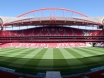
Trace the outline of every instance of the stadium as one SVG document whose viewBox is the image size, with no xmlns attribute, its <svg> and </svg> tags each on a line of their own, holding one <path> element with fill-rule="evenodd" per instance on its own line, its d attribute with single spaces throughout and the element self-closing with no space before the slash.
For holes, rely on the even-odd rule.
<svg viewBox="0 0 104 78">
<path fill-rule="evenodd" d="M 19 15 L 16 17 L 10 17 L 0 16 L 0 28 L 1 26 L 0 35 L 0 74 L 0 78 L 104 78 L 104 26 L 104 17 L 90 17 L 82 13 L 72 10 L 64 8 L 42 8 L 30 11 L 29 11 Z M 52 77 L 49 75 L 52 75 L 56 77 Z M 89 28 L 91 29 L 86 29 Z"/>
</svg>

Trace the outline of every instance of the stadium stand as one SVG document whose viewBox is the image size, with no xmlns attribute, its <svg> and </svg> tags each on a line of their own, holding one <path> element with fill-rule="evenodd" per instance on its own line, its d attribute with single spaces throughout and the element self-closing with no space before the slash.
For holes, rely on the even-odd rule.
<svg viewBox="0 0 104 78">
<path fill-rule="evenodd" d="M 104 32 L 100 30 L 87 30 L 72 28 L 65 28 L 67 27 L 63 28 L 62 27 L 56 28 L 58 27 L 54 28 L 55 27 L 51 28 L 53 27 L 49 28 L 45 27 L 44 28 L 38 27 L 37 28 L 31 29 L 20 30 L 14 31 L 10 31 L 4 30 L 6 31 L 0 31 L 0 36 L 39 36 L 37 35 L 46 36 L 98 36 L 102 35 L 103 37 L 104 33 Z"/>
<path fill-rule="evenodd" d="M 33 30 L 29 29 L 27 33 L 27 30 L 24 30 L 23 32 L 23 36 L 31 36 Z"/>
<path fill-rule="evenodd" d="M 32 35 L 35 36 L 40 35 L 41 29 L 39 28 L 34 29 L 32 31 Z"/>
<path fill-rule="evenodd" d="M 55 16 L 55 13 L 57 13 L 55 11 L 58 10 L 58 8 L 55 9 L 55 8 L 51 8 L 51 11 L 54 10 L 54 14 L 52 14 L 50 13 L 50 16 L 45 18 L 45 17 L 40 17 L 39 18 L 38 17 L 36 18 L 34 17 L 34 18 L 27 18 L 27 19 L 24 19 L 24 17 L 19 19 L 19 17 L 24 16 L 25 14 L 20 15 L 18 18 L 14 19 L 14 20 L 7 21 L 9 22 L 0 26 L 9 26 L 10 25 L 12 28 L 13 26 L 18 26 L 19 27 L 19 30 L 3 30 L 3 28 L 1 27 L 1 31 L 0 31 L 0 49 L 2 49 L 2 48 L 76 48 L 76 47 L 91 47 L 93 44 L 96 44 L 94 45 L 95 47 L 104 47 L 104 39 L 103 36 L 104 36 L 104 31 L 101 30 L 87 30 L 87 29 L 77 29 L 77 28 L 72 28 L 68 26 L 78 26 L 81 25 L 81 26 L 89 26 L 92 25 L 100 26 L 99 27 L 103 25 L 101 23 L 98 23 L 99 21 L 94 20 L 93 19 L 88 17 L 89 17 L 83 14 L 81 14 L 79 12 L 75 12 L 73 10 L 71 10 L 72 13 L 72 15 L 75 15 L 73 13 L 76 13 L 79 14 L 81 16 L 81 18 L 78 17 L 78 18 L 76 17 L 75 18 L 71 16 L 71 17 L 63 17 L 64 16 L 64 12 L 66 12 L 66 11 L 70 11 L 70 10 L 65 10 L 63 11 L 63 16 L 62 17 L 57 17 L 57 16 Z M 77 53 L 77 50 L 75 51 L 75 53 L 74 53 L 74 49 L 73 52 L 71 53 L 71 51 L 66 51 L 66 54 L 65 55 L 63 55 L 64 52 L 62 53 L 62 50 L 59 50 L 59 53 L 60 53 L 60 57 L 62 57 L 62 59 L 61 58 L 56 58 L 56 54 L 55 53 L 54 50 L 52 52 L 51 55 L 52 55 L 52 53 L 55 54 L 55 56 L 52 56 L 51 60 L 52 59 L 52 65 L 51 65 L 51 63 L 49 63 L 50 65 L 52 66 L 52 68 L 54 70 L 54 68 L 55 68 L 55 70 L 58 70 L 58 71 L 60 70 L 61 72 L 60 68 L 62 69 L 62 71 L 64 71 L 64 68 L 61 68 L 61 66 L 58 67 L 55 67 L 59 65 L 61 65 L 60 63 L 57 65 L 58 62 L 57 62 L 57 60 L 54 60 L 54 59 L 61 59 L 62 60 L 62 59 L 65 59 L 65 63 L 68 64 L 71 70 L 68 69 L 66 68 L 65 69 L 69 70 L 70 72 L 73 69 L 78 67 L 71 67 L 71 64 L 74 66 L 72 63 L 72 62 L 68 62 L 68 61 L 66 61 L 66 57 L 65 57 L 66 55 L 70 54 L 68 57 L 70 57 L 70 55 L 72 55 L 73 59 L 75 58 L 75 59 L 77 59 L 77 61 L 74 61 L 77 62 L 74 64 L 79 63 L 80 65 L 83 64 L 83 65 L 86 65 L 85 67 L 87 68 L 88 67 L 90 69 L 90 67 L 93 67 L 89 65 L 87 66 L 87 63 L 83 62 L 80 60 L 79 56 L 78 56 L 78 60 L 77 57 L 74 57 L 74 56 L 77 56 L 77 54 L 74 54 Z M 19 72 L 17 73 L 17 71 L 16 72 L 11 72 L 7 70 L 6 68 L 3 68 L 2 70 L 0 70 L 0 78 L 47 78 L 47 77 L 40 77 L 40 76 L 31 76 L 26 74 L 19 74 Z M 73 76 L 62 76 L 63 78 L 104 78 L 104 69 L 103 70 L 99 70 L 99 71 L 90 71 L 86 73 L 82 73 L 78 75 L 73 75 Z M 78 55 L 80 55 L 81 57 L 83 57 L 82 59 L 85 57 L 85 58 L 88 58 L 88 60 L 87 61 L 90 61 L 91 63 L 94 62 L 95 65 L 95 62 L 97 63 L 100 58 L 96 61 L 93 58 L 92 59 L 89 59 L 90 58 L 90 54 L 98 54 L 95 52 L 95 53 L 89 53 L 88 51 L 85 50 L 86 51 L 86 53 L 83 52 L 84 51 L 83 48 L 82 51 L 79 50 L 78 52 L 80 53 Z M 39 70 L 40 73 L 40 69 L 45 71 L 45 68 L 44 67 L 42 67 L 41 62 L 42 62 L 43 65 L 43 62 L 40 60 L 40 57 L 39 60 L 40 60 L 39 63 L 36 64 L 36 65 L 33 65 L 33 67 L 36 66 L 35 71 L 37 72 L 36 70 L 38 70 L 39 67 L 38 67 L 38 65 L 41 66 Z M 18 63 L 18 60 L 20 61 L 19 59 L 21 59 L 23 57 L 27 56 L 27 57 L 32 57 L 32 55 L 34 55 L 35 56 L 35 54 L 30 55 L 28 54 L 28 55 L 24 55 L 18 58 L 18 60 L 13 61 L 13 63 L 10 63 L 10 65 L 13 64 L 16 61 Z M 34 26 L 35 25 L 35 28 L 30 28 L 28 29 L 28 27 L 27 27 L 27 29 L 24 29 L 22 30 L 22 29 L 20 29 L 20 26 L 30 26 L 33 25 Z M 29 58 L 29 60 L 24 61 L 24 64 L 23 63 L 21 67 L 25 66 L 25 64 L 30 63 L 31 61 L 29 62 L 30 58 Z M 59 73 L 56 74 L 57 78 L 60 77 L 61 78 L 61 74 Z M 47 50 L 47 51 L 44 51 L 44 54 L 48 54 L 48 52 L 50 52 L 50 50 L 49 51 Z M 41 59 L 46 56 L 45 55 L 41 54 L 41 52 L 39 52 L 41 55 L 43 55 L 43 56 L 41 56 Z M 40 9 L 38 10 L 37 11 L 41 11 L 41 13 L 43 12 Z M 47 56 L 47 59 L 50 59 L 48 58 L 49 57 L 49 55 Z M 63 8 L 59 9 L 59 10 L 63 10 Z M 93 49 L 89 49 L 91 52 Z M 89 56 L 83 56 L 84 54 Z M 28 12 L 26 14 L 31 13 L 31 12 Z M 6 69 L 7 71 L 2 71 Z M 33 12 L 37 10 L 31 11 Z M 56 62 L 56 66 L 54 66 Z M 67 65 L 65 65 L 65 67 L 67 67 Z M 51 16 L 51 15 L 54 15 L 54 16 Z M 29 53 L 30 53 L 30 50 L 29 50 Z M 87 54 L 87 51 L 89 54 Z M 30 66 L 33 64 L 29 65 Z M 46 9 L 44 9 L 45 11 Z M 49 10 L 48 8 L 47 10 Z M 82 16 L 84 16 L 84 18 Z M 17 21 L 16 19 L 18 19 Z M 101 50 L 103 52 L 103 50 Z M 23 52 L 25 52 L 24 50 Z M 58 51 L 56 51 L 58 53 Z M 70 52 L 69 54 L 68 52 Z M 102 55 L 103 53 L 101 53 Z M 59 54 L 57 54 L 58 56 Z M 46 60 L 46 58 L 44 58 Z M 9 59 L 10 61 L 11 59 Z M 30 69 L 27 67 L 28 69 Z M 50 78 L 49 76 L 48 78 Z M 31 14 L 34 15 L 34 14 Z M 32 51 L 35 52 L 35 51 Z M 38 53 L 35 53 L 38 54 Z M 6 54 L 3 54 L 6 55 Z M 5 62 L 5 59 L 4 59 Z M 35 62 L 36 63 L 37 61 Z M 66 73 L 66 70 L 65 70 Z M 67 71 L 68 74 L 68 71 Z M 82 52 L 82 54 L 81 53 Z M 32 58 L 31 59 L 32 60 Z M 62 67 L 64 66 L 64 65 Z"/>
<path fill-rule="evenodd" d="M 45 76 L 40 77 L 35 75 L 22 74 L 20 73 L 15 72 L 15 71 L 16 70 L 3 67 L 0 67 L 0 78 L 44 78 Z"/>
<path fill-rule="evenodd" d="M 46 28 L 42 28 L 44 29 L 41 29 L 41 35 L 45 36 L 48 35 L 48 31 L 50 31 Z"/>
<path fill-rule="evenodd" d="M 10 36 L 16 36 L 17 31 L 10 31 Z"/>
<path fill-rule="evenodd" d="M 101 71 L 91 72 L 82 74 L 73 76 L 66 76 L 62 78 L 104 78 L 104 70 L 99 70 Z"/>
<path fill-rule="evenodd" d="M 17 30 L 16 35 L 17 36 L 23 36 L 23 31 L 21 30 Z"/>
<path fill-rule="evenodd" d="M 82 30 L 74 29 L 73 28 L 74 36 L 83 36 L 83 34 Z"/>
<path fill-rule="evenodd" d="M 3 33 L 3 31 L 0 31 L 0 36 L 4 36 Z"/>
<path fill-rule="evenodd" d="M 57 31 L 59 35 L 64 36 L 65 34 L 64 28 L 58 28 L 58 31 Z"/>
<path fill-rule="evenodd" d="M 0 69 L 0 78 L 45 78 L 43 77 L 33 76 L 29 76 L 25 75 L 21 76 L 20 74 L 12 73 L 4 71 L 1 71 Z"/>
<path fill-rule="evenodd" d="M 78 74 L 80 75 L 67 76 L 62 76 L 62 78 L 104 78 L 104 70 L 98 70 L 100 71 L 95 71 L 86 73 Z M 10 72 L 7 71 L 4 71 L 0 70 L 0 78 L 45 78 L 43 77 L 34 76 L 24 75 L 26 74 L 22 75 L 18 73 L 19 74 Z"/>
<path fill-rule="evenodd" d="M 4 31 L 3 35 L 6 36 L 10 36 L 10 35 L 9 31 Z"/>
<path fill-rule="evenodd" d="M 17 74 L 11 73 L 5 71 L 1 71 L 0 69 L 0 78 L 17 78 L 21 77 Z"/>
<path fill-rule="evenodd" d="M 49 35 L 52 36 L 52 35 L 55 36 L 56 34 L 56 29 L 55 28 L 51 28 L 50 30 L 49 28 Z"/>
<path fill-rule="evenodd" d="M 69 36 L 73 36 L 72 28 L 71 30 L 70 28 L 68 29 L 66 28 L 65 30 L 67 35 Z"/>
</svg>

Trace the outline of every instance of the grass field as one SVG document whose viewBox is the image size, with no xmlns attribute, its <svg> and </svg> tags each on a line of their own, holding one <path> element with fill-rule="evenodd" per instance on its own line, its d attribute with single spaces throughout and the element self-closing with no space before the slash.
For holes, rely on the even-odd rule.
<svg viewBox="0 0 104 78">
<path fill-rule="evenodd" d="M 0 66 L 2 66 L 10 68 L 16 69 L 16 71 L 28 73 L 31 73 L 36 74 L 38 72 L 43 72 L 51 70 L 60 71 L 61 71 L 62 74 L 73 73 L 89 71 L 90 68 L 94 68 L 95 67 L 104 65 L 104 48 L 90 47 L 88 48 L 38 48 L 34 49 L 26 48 L 8 48 L 0 49 Z"/>
</svg>

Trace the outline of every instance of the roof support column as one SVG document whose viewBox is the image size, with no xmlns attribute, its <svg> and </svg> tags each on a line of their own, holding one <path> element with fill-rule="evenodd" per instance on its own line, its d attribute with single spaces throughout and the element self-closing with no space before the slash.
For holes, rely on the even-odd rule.
<svg viewBox="0 0 104 78">
<path fill-rule="evenodd" d="M 3 29 L 3 21 L 0 17 L 0 25 L 2 31 Z"/>
</svg>

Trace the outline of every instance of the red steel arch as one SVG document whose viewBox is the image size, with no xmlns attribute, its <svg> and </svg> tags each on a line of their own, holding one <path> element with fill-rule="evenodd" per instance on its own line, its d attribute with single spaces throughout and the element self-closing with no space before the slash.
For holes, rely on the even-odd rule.
<svg viewBox="0 0 104 78">
<path fill-rule="evenodd" d="M 39 8 L 41 9 L 33 10 L 32 10 L 28 12 L 26 12 L 18 16 L 17 17 L 17 18 L 25 16 L 25 15 L 33 13 L 38 11 L 47 10 L 61 10 L 71 12 L 76 14 L 80 14 L 78 15 L 88 18 L 88 16 L 79 12 L 72 10 L 71 10 L 64 8 Z"/>
<path fill-rule="evenodd" d="M 3 23 L 3 21 L 0 17 L 0 25 L 4 24 Z"/>
</svg>

